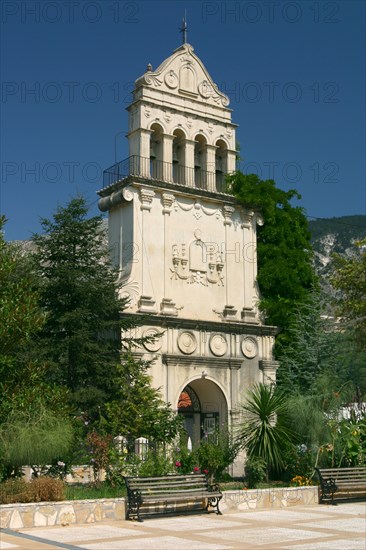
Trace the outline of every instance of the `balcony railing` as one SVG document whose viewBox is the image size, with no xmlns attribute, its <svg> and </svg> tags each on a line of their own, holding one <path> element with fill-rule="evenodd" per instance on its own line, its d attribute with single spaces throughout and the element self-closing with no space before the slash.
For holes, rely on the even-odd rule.
<svg viewBox="0 0 366 550">
<path fill-rule="evenodd" d="M 174 162 L 172 164 L 162 161 L 154 159 L 146 158 L 134 155 L 126 159 L 115 164 L 103 172 L 103 187 L 107 187 L 121 181 L 130 176 L 141 177 L 163 182 L 176 184 L 192 188 L 197 188 L 220 193 L 228 193 L 224 172 L 212 172 L 204 170 L 199 167 L 194 168 L 180 165 Z"/>
</svg>

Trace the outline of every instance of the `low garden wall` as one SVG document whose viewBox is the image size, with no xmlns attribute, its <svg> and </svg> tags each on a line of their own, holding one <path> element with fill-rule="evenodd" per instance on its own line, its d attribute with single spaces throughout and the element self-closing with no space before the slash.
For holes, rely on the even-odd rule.
<svg viewBox="0 0 366 550">
<path fill-rule="evenodd" d="M 85 500 L 41 503 L 15 504 L 0 505 L 0 522 L 1 528 L 17 529 L 58 525 L 65 526 L 73 524 L 92 523 L 103 521 L 125 520 L 125 498 L 113 498 L 111 499 Z M 274 509 L 290 507 L 300 505 L 315 505 L 319 502 L 317 485 L 308 487 L 298 487 L 225 491 L 219 508 L 223 511 L 235 511 L 256 510 L 268 508 Z"/>
<path fill-rule="evenodd" d="M 268 509 L 276 509 L 302 505 L 315 505 L 319 503 L 319 491 L 318 486 L 305 486 L 303 487 L 273 488 L 229 491 L 225 491 L 223 498 L 220 504 L 220 508 L 223 512 L 236 510 L 238 511 Z"/>
<path fill-rule="evenodd" d="M 4 528 L 17 529 L 58 525 L 65 526 L 73 524 L 93 523 L 108 520 L 125 520 L 125 498 L 113 498 L 111 499 L 83 500 L 52 502 L 31 503 L 21 504 L 9 504 L 0 506 L 0 527 Z"/>
</svg>

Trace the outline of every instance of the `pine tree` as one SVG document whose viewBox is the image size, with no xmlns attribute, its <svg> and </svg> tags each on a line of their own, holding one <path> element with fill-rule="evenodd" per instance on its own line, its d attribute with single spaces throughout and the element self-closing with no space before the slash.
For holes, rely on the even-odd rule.
<svg viewBox="0 0 366 550">
<path fill-rule="evenodd" d="M 336 375 L 341 366 L 339 355 L 336 350 L 341 348 L 342 335 L 337 330 L 335 319 L 330 316 L 324 315 L 329 299 L 318 290 L 311 290 L 293 315 L 292 313 L 291 322 L 288 330 L 289 342 L 279 357 L 281 366 L 278 372 L 278 384 L 291 393 L 308 393 L 313 391 L 322 376 L 332 375 L 335 387 L 341 381 Z"/>
<path fill-rule="evenodd" d="M 70 390 L 73 404 L 84 412 L 92 419 L 100 415 L 106 401 L 112 397 L 117 389 L 116 384 L 117 366 L 120 361 L 121 343 L 121 327 L 129 328 L 130 323 L 126 321 L 122 322 L 120 313 L 125 304 L 118 296 L 117 274 L 110 264 L 105 232 L 101 216 L 87 218 L 88 210 L 85 199 L 81 197 L 73 199 L 66 207 L 59 207 L 52 220 L 46 219 L 41 220 L 44 233 L 33 238 L 37 248 L 34 259 L 41 281 L 40 290 L 40 302 L 47 314 L 47 319 L 37 343 L 37 351 L 50 362 L 49 374 L 52 381 Z"/>
<path fill-rule="evenodd" d="M 353 332 L 355 342 L 360 349 L 366 352 L 366 237 L 360 241 L 356 242 L 356 254 L 351 258 L 346 258 L 336 254 L 333 259 L 333 273 L 331 278 L 331 282 L 334 288 L 338 291 L 337 298 L 338 313 L 342 317 L 343 325 Z"/>
</svg>

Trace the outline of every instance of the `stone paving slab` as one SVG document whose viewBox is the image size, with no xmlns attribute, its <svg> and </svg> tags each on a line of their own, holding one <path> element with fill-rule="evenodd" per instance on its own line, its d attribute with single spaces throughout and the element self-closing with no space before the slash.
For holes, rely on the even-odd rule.
<svg viewBox="0 0 366 550">
<path fill-rule="evenodd" d="M 291 546 L 284 546 L 281 550 L 294 550 L 296 547 L 296 550 L 353 550 L 365 550 L 365 539 L 354 540 L 350 541 L 345 539 L 338 539 L 332 541 L 322 542 L 318 542 L 315 547 L 314 544 L 310 544 Z"/>
<path fill-rule="evenodd" d="M 226 513 L 221 516 L 202 514 L 148 519 L 141 523 L 129 521 L 117 521 L 92 524 L 36 528 L 17 532 L 5 529 L 0 538 L 0 550 L 55 550 L 61 548 L 72 550 L 176 550 L 183 548 L 190 550 L 316 550 L 366 550 L 365 538 L 366 526 L 366 503 L 357 503 L 343 503 L 336 506 L 320 505 L 301 507 L 295 509 L 263 510 Z"/>
<path fill-rule="evenodd" d="M 107 546 L 105 542 L 84 545 L 83 548 L 90 550 L 140 550 L 144 549 L 149 550 L 179 550 L 183 548 L 182 543 L 182 538 L 171 536 L 161 536 L 157 537 L 148 537 L 143 539 L 143 541 L 134 539 L 135 540 L 114 541 Z M 193 540 L 189 542 L 189 550 L 225 550 L 231 548 L 225 545 L 212 543 L 196 541 Z"/>
<path fill-rule="evenodd" d="M 298 511 L 288 509 L 285 514 L 279 514 L 277 510 L 264 510 L 259 513 L 251 511 L 230 514 L 230 518 L 237 518 L 241 520 L 251 521 L 252 520 L 270 522 L 289 522 L 306 520 L 325 519 L 329 518 L 327 514 L 322 514 L 321 511 L 317 512 L 313 512 L 309 513 L 302 509 Z"/>
<path fill-rule="evenodd" d="M 102 524 L 93 524 L 89 526 L 73 526 L 63 527 L 45 528 L 40 529 L 34 528 L 30 530 L 22 530 L 22 533 L 24 533 L 46 539 L 49 538 L 50 533 L 52 533 L 52 540 L 59 542 L 74 543 L 93 540 L 104 539 L 108 539 L 118 537 L 131 537 L 141 535 L 150 534 L 146 531 L 137 531 L 127 527 Z"/>
</svg>

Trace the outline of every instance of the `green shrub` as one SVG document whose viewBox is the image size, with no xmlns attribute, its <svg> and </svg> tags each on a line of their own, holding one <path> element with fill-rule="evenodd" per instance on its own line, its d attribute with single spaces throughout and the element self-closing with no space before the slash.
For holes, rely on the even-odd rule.
<svg viewBox="0 0 366 550">
<path fill-rule="evenodd" d="M 171 457 L 163 450 L 150 450 L 146 458 L 142 462 L 139 471 L 139 476 L 163 476 L 167 475 L 173 471 Z"/>
<path fill-rule="evenodd" d="M 197 459 L 194 453 L 188 451 L 184 441 L 182 446 L 176 448 L 173 454 L 173 464 L 175 473 L 180 474 L 188 474 L 193 472 L 193 468 L 197 465 Z"/>
<path fill-rule="evenodd" d="M 196 449 L 194 453 L 197 458 L 197 461 L 202 471 L 207 472 L 211 477 L 218 481 L 222 479 L 226 478 L 225 469 L 233 463 L 238 453 L 239 447 L 238 443 L 234 442 L 227 431 L 218 432 L 212 436 L 213 441 L 206 439 L 202 439 L 200 446 Z"/>
<path fill-rule="evenodd" d="M 30 482 L 31 490 L 33 494 L 35 502 L 39 502 L 58 501 L 64 500 L 65 496 L 65 485 L 62 480 L 49 477 L 40 477 L 35 479 Z"/>
<path fill-rule="evenodd" d="M 21 479 L 8 479 L 0 485 L 0 504 L 10 504 L 14 503 L 21 502 L 25 503 L 33 501 L 33 494 L 31 488 L 31 484 L 26 482 Z"/>
<path fill-rule="evenodd" d="M 309 478 L 313 475 L 316 452 L 304 444 L 299 445 L 293 445 L 289 446 L 284 456 L 285 468 L 281 475 L 281 479 L 290 482 L 293 478 L 298 476 L 308 478 Z"/>
<path fill-rule="evenodd" d="M 265 480 L 266 478 L 267 468 L 265 460 L 261 458 L 257 457 L 250 457 L 247 461 L 245 467 L 245 480 L 247 484 L 248 488 L 256 488 L 257 484 Z"/>
<path fill-rule="evenodd" d="M 9 479 L 0 485 L 0 500 L 1 504 L 23 503 L 47 501 L 59 501 L 65 499 L 65 484 L 60 480 L 48 477 L 40 477 L 26 483 L 23 479 Z"/>
<path fill-rule="evenodd" d="M 56 458 L 67 454 L 70 449 L 73 438 L 73 430 L 70 421 L 52 412 L 45 409 L 41 409 L 33 415 L 24 413 L 16 412 L 12 413 L 0 429 L 0 446 L 2 450 L 2 460 L 5 465 L 9 465 L 13 468 L 29 464 L 45 464 L 50 463 Z"/>
</svg>

